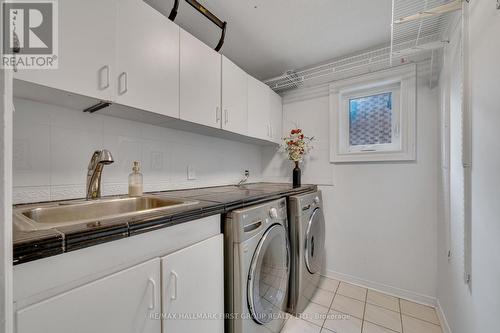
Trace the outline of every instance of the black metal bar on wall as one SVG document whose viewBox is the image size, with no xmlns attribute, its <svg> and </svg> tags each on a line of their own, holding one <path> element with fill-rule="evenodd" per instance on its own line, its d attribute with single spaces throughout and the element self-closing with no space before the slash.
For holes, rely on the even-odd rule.
<svg viewBox="0 0 500 333">
<path fill-rule="evenodd" d="M 189 4 L 208 19 L 222 30 L 221 32 L 221 36 L 215 50 L 218 51 L 222 48 L 225 38 L 226 31 L 227 27 L 227 22 L 221 20 L 202 5 L 198 1 L 194 0 L 184 0 Z M 174 5 L 170 13 L 169 18 L 170 20 L 174 21 L 177 15 L 178 11 L 179 4 L 179 0 L 175 0 Z"/>
</svg>

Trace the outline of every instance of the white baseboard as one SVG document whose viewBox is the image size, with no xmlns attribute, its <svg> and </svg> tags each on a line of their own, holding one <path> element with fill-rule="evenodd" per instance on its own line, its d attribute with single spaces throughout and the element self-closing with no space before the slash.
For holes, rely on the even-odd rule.
<svg viewBox="0 0 500 333">
<path fill-rule="evenodd" d="M 396 297 L 406 299 L 418 303 L 431 306 L 437 308 L 437 303 L 436 298 L 431 296 L 425 295 L 411 291 L 394 287 L 376 282 L 353 276 L 346 274 L 328 270 L 323 275 L 330 278 L 347 282 L 356 285 L 382 292 Z"/>
<path fill-rule="evenodd" d="M 441 305 L 439 301 L 439 299 L 437 299 L 437 303 L 436 310 L 438 317 L 439 320 L 441 324 L 441 326 L 443 333 L 451 333 L 451 330 Z"/>
</svg>

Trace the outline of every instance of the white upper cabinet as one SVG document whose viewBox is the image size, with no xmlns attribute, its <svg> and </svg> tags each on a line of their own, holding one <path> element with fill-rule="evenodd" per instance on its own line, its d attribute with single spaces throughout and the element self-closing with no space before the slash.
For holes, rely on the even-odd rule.
<svg viewBox="0 0 500 333">
<path fill-rule="evenodd" d="M 275 91 L 270 90 L 270 113 L 271 135 L 271 140 L 276 143 L 280 144 L 283 135 L 282 130 L 283 119 L 282 106 L 282 100 L 281 96 L 274 92 Z"/>
<path fill-rule="evenodd" d="M 279 143 L 281 138 L 282 116 L 281 98 L 265 84 L 247 74 L 232 62 L 172 22 L 142 0 L 66 0 L 58 2 L 59 18 L 59 68 L 54 70 L 19 70 L 15 78 L 79 95 L 112 102 L 133 108 L 127 116 L 137 121 L 138 116 L 133 109 L 142 110 L 262 140 Z M 64 93 L 55 98 L 54 104 L 60 103 L 60 98 L 73 98 Z M 197 126 L 185 126 L 196 131 Z M 221 131 L 212 130 L 215 136 Z M 165 118 L 165 125 L 172 119 Z"/>
<path fill-rule="evenodd" d="M 58 2 L 59 31 L 59 42 L 58 69 L 48 70 L 20 70 L 15 74 L 15 78 L 54 88 L 104 100 L 112 100 L 114 89 L 114 74 L 115 46 L 116 0 L 65 0 Z"/>
<path fill-rule="evenodd" d="M 270 89 L 267 85 L 256 79 L 248 75 L 248 134 L 249 136 L 265 140 L 271 140 L 270 114 Z"/>
<path fill-rule="evenodd" d="M 165 314 L 211 314 L 218 315 L 224 312 L 224 288 L 223 265 L 223 236 L 219 235 L 166 256 L 162 258 L 162 309 Z M 176 318 L 163 321 L 163 333 L 178 332 L 191 332 L 220 333 L 224 332 L 224 321 L 222 317 L 195 320 Z"/>
<path fill-rule="evenodd" d="M 151 315 L 161 312 L 160 293 L 160 260 L 157 258 L 69 291 L 19 310 L 15 313 L 16 327 L 16 333 L 86 333 L 90 332 L 123 333 L 159 333 L 161 329 L 161 320 L 152 319 Z"/>
<path fill-rule="evenodd" d="M 177 118 L 179 117 L 179 27 L 147 4 L 140 0 L 118 0 L 117 28 L 116 73 L 116 102 L 122 104 L 144 110 Z"/>
<path fill-rule="evenodd" d="M 208 126 L 219 128 L 221 127 L 222 114 L 220 105 L 221 101 L 221 55 L 199 40 L 187 32 L 181 29 L 180 34 L 180 118 L 184 120 Z"/>
<path fill-rule="evenodd" d="M 244 135 L 247 134 L 248 126 L 248 93 L 247 74 L 241 69 L 224 56 L 222 56 L 222 128 L 229 131 Z"/>
</svg>

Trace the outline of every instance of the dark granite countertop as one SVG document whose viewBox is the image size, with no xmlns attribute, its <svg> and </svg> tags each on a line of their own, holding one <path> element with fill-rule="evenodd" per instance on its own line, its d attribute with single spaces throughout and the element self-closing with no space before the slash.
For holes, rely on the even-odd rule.
<svg viewBox="0 0 500 333">
<path fill-rule="evenodd" d="M 67 252 L 143 233 L 212 215 L 223 214 L 238 208 L 295 194 L 316 190 L 316 185 L 304 185 L 298 188 L 293 188 L 291 184 L 281 183 L 251 183 L 239 187 L 235 186 L 222 186 L 147 193 L 153 195 L 189 199 L 199 201 L 195 204 L 172 209 L 162 212 L 158 212 L 133 218 L 123 218 L 101 222 L 65 226 L 47 230 L 31 231 L 24 231 L 18 228 L 14 222 L 13 229 L 13 251 L 14 265 Z M 32 204 L 16 205 L 15 208 L 34 205 Z"/>
</svg>

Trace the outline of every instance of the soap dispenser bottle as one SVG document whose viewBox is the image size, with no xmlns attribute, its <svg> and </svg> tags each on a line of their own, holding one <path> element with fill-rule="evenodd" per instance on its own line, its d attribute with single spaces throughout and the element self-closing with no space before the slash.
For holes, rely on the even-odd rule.
<svg viewBox="0 0 500 333">
<path fill-rule="evenodd" d="M 143 193 L 143 177 L 142 173 L 138 172 L 140 171 L 139 161 L 134 161 L 133 163 L 132 174 L 131 172 L 128 179 L 129 185 L 129 196 L 132 197 L 137 197 L 142 195 Z"/>
</svg>

